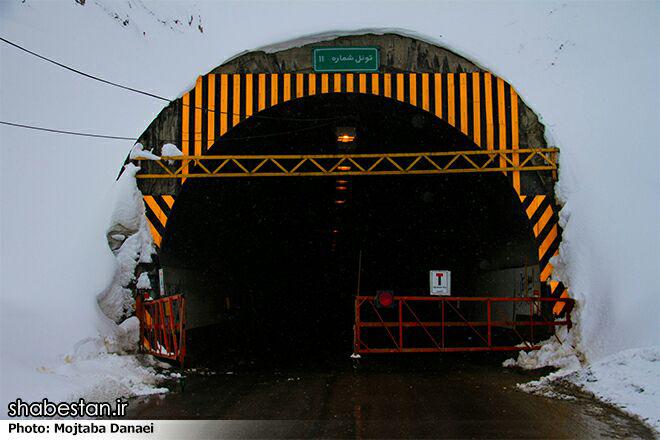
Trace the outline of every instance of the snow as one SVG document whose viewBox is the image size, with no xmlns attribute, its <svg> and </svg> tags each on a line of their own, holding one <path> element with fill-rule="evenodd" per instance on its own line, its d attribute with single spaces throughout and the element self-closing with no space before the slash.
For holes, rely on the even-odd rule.
<svg viewBox="0 0 660 440">
<path fill-rule="evenodd" d="M 160 157 L 154 154 L 150 151 L 144 150 L 143 144 L 136 143 L 131 151 L 129 155 L 130 159 L 139 159 L 156 160 L 160 160 Z"/>
<path fill-rule="evenodd" d="M 136 285 L 136 289 L 151 289 L 151 283 L 149 278 L 148 273 L 144 272 L 139 275 Z"/>
<path fill-rule="evenodd" d="M 119 2 L 100 0 L 85 3 L 25 1 L 0 3 L 0 25 L 6 38 L 86 72 L 173 99 L 192 87 L 196 78 L 231 57 L 255 47 L 295 45 L 322 32 L 331 35 L 359 33 L 358 29 L 402 29 L 453 50 L 508 80 L 547 126 L 546 138 L 562 150 L 557 192 L 562 202 L 561 221 L 564 231 L 557 272 L 579 302 L 577 324 L 565 350 L 577 350 L 578 359 L 589 369 L 623 350 L 658 345 L 660 294 L 657 281 L 660 243 L 660 155 L 655 130 L 658 125 L 658 2 L 417 2 L 384 2 L 374 8 L 372 2 Z M 0 402 L 20 396 L 61 398 L 96 387 L 90 381 L 96 368 L 100 384 L 115 371 L 131 371 L 134 357 L 114 354 L 132 333 L 119 325 L 131 305 L 123 290 L 131 281 L 135 262 L 150 257 L 134 203 L 140 195 L 118 200 L 118 186 L 130 191 L 133 181 L 113 183 L 125 158 L 134 147 L 133 142 L 58 135 L 1 126 L 0 186 L 2 205 L 0 216 Z M 167 103 L 86 79 L 0 44 L 0 120 L 136 138 Z M 540 361 L 570 365 L 569 358 L 552 354 L 552 347 L 539 353 Z M 119 387 L 134 393 L 140 380 L 149 383 L 149 378 L 135 371 L 135 384 Z M 93 341 L 78 347 L 95 354 L 80 358 L 73 347 L 80 341 Z M 614 363 L 597 374 L 614 374 L 615 368 L 628 368 Z M 146 144 L 141 151 L 149 154 L 159 146 Z M 118 247 L 108 248 L 108 231 Z M 102 293 L 103 314 L 96 299 Z M 38 372 L 40 367 L 62 374 Z"/>
<path fill-rule="evenodd" d="M 660 346 L 625 350 L 606 357 L 583 368 L 578 365 L 564 368 L 537 381 L 519 385 L 522 390 L 552 397 L 556 397 L 561 394 L 553 391 L 553 386 L 565 382 L 571 383 L 603 400 L 616 406 L 628 413 L 639 417 L 660 433 L 660 411 L 658 411 L 660 398 Z"/>
</svg>

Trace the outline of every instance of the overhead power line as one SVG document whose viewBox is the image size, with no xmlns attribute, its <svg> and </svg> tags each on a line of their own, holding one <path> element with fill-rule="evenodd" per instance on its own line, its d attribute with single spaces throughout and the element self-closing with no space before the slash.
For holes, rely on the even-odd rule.
<svg viewBox="0 0 660 440">
<path fill-rule="evenodd" d="M 33 56 L 67 70 L 90 79 L 109 85 L 170 103 L 174 103 L 176 101 L 171 99 L 135 88 L 127 86 L 92 75 L 79 70 L 32 51 L 18 44 L 1 37 L 0 38 L 1 41 Z M 335 120 L 339 119 L 338 117 L 330 118 L 291 118 L 256 114 L 251 117 L 267 119 L 282 120 L 308 121 Z M 206 112 L 224 114 L 234 116 L 239 116 L 239 113 L 228 112 L 211 109 L 198 106 L 193 106 L 194 109 L 199 109 Z M 184 106 L 191 107 L 190 105 L 181 103 Z"/>
<path fill-rule="evenodd" d="M 136 138 L 98 134 L 78 132 L 65 130 L 55 129 L 35 126 L 4 121 L 0 121 L 0 124 L 27 129 L 56 133 L 87 137 L 102 138 L 120 140 L 129 140 L 136 141 Z"/>
<path fill-rule="evenodd" d="M 0 120 L 0 124 L 26 129 L 62 134 L 96 138 L 137 141 L 138 138 L 91 133 L 49 128 Z M 292 130 L 239 137 L 231 137 L 223 139 L 227 141 L 255 139 L 279 136 L 301 132 L 332 125 L 334 122 L 326 122 L 324 123 Z M 157 141 L 164 142 L 178 143 L 179 139 L 164 139 L 158 138 Z M 195 137 L 194 139 L 190 139 L 189 142 L 200 141 L 203 139 Z M 220 138 L 216 140 L 224 140 Z"/>
</svg>

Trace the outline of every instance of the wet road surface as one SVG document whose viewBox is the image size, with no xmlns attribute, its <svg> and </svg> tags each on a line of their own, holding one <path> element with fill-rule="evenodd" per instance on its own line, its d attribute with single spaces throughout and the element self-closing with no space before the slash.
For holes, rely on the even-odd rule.
<svg viewBox="0 0 660 440">
<path fill-rule="evenodd" d="M 362 359 L 357 367 L 348 358 L 283 365 L 274 364 L 257 366 L 248 362 L 240 366 L 219 366 L 213 370 L 202 368 L 184 370 L 182 381 L 171 383 L 172 393 L 131 400 L 128 418 L 141 419 L 172 419 L 235 420 L 233 430 L 223 432 L 223 437 L 258 438 L 599 438 L 653 438 L 653 433 L 642 423 L 609 406 L 576 392 L 566 401 L 527 394 L 517 389 L 515 384 L 536 379 L 548 371 L 531 373 L 501 367 L 502 355 L 448 355 L 412 356 L 396 358 L 374 356 Z"/>
</svg>

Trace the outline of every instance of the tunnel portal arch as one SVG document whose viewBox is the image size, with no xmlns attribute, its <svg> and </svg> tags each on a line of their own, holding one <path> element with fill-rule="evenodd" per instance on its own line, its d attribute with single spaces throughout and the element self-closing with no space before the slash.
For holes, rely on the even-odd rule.
<svg viewBox="0 0 660 440">
<path fill-rule="evenodd" d="M 458 130 L 480 148 L 487 150 L 534 148 L 546 147 L 543 126 L 510 84 L 468 60 L 446 49 L 417 39 L 395 34 L 364 34 L 329 39 L 275 52 L 257 51 L 246 53 L 197 78 L 195 86 L 161 112 L 140 138 L 140 142 L 149 147 L 157 154 L 164 143 L 174 141 L 185 155 L 203 156 L 240 124 L 284 103 L 311 96 L 338 94 L 374 95 L 393 100 L 421 109 Z M 554 176 L 552 172 L 523 173 L 514 171 L 505 174 L 520 202 L 520 206 L 529 220 L 537 242 L 540 279 L 548 296 L 567 297 L 567 289 L 560 283 L 551 280 L 553 266 L 550 261 L 558 252 L 561 235 L 553 189 Z M 315 73 L 311 64 L 311 48 L 321 46 L 375 46 L 381 50 L 381 70 L 376 73 Z M 176 198 L 185 184 L 185 179 L 157 181 L 139 178 L 138 185 L 144 197 L 147 218 L 157 248 L 167 235 L 167 220 L 176 205 Z M 142 161 L 143 174 L 155 165 Z"/>
</svg>

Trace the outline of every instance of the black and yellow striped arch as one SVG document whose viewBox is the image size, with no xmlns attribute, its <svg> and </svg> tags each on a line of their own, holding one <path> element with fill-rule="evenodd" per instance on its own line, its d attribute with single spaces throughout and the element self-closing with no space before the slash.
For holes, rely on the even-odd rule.
<svg viewBox="0 0 660 440">
<path fill-rule="evenodd" d="M 481 148 L 492 150 L 519 149 L 520 98 L 512 86 L 488 72 L 466 73 L 341 73 L 319 74 L 308 73 L 210 74 L 198 78 L 195 87 L 183 95 L 181 109 L 181 126 L 179 144 L 184 155 L 205 155 L 219 138 L 243 121 L 268 108 L 299 98 L 331 93 L 351 93 L 376 95 L 406 103 L 426 111 L 459 130 Z M 541 281 L 548 282 L 553 268 L 549 260 L 558 252 L 560 233 L 556 209 L 550 195 L 526 194 L 521 185 L 520 172 L 514 171 L 507 175 L 532 225 L 537 242 Z M 164 235 L 167 218 L 174 202 L 173 196 L 145 196 L 147 215 L 155 242 L 159 247 Z M 561 286 L 550 290 L 559 296 L 565 293 L 565 289 Z M 518 158 L 514 155 L 513 161 L 517 164 Z"/>
</svg>

